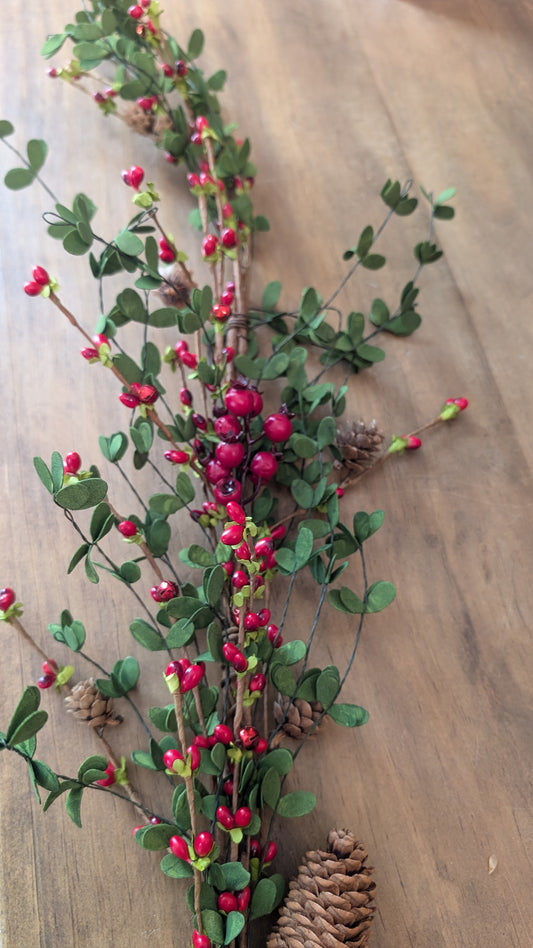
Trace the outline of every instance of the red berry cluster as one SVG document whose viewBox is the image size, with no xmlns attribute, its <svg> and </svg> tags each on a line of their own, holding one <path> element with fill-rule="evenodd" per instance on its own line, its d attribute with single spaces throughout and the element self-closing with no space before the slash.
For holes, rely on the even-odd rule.
<svg viewBox="0 0 533 948">
<path fill-rule="evenodd" d="M 40 295 L 45 287 L 49 286 L 51 281 L 49 275 L 45 269 L 40 266 L 36 266 L 32 272 L 33 279 L 30 281 L 25 283 L 23 288 L 25 293 L 30 296 L 35 296 Z"/>
<path fill-rule="evenodd" d="M 138 190 L 144 178 L 144 170 L 139 166 L 133 166 L 128 170 L 124 170 L 121 172 L 121 176 L 125 184 L 135 190 Z"/>
<path fill-rule="evenodd" d="M 178 689 L 183 693 L 193 689 L 198 686 L 205 673 L 205 666 L 204 662 L 193 664 L 186 658 L 171 661 L 167 666 L 165 672 L 165 678 L 172 683 L 177 683 L 177 688 L 172 687 L 173 691 Z"/>
<path fill-rule="evenodd" d="M 152 384 L 144 384 L 135 382 L 131 384 L 128 392 L 124 392 L 119 395 L 119 399 L 127 408 L 137 408 L 140 404 L 148 407 L 154 404 L 159 396 L 157 389 Z"/>
<path fill-rule="evenodd" d="M 78 472 L 81 466 L 81 456 L 76 452 L 69 452 L 63 460 L 63 467 L 65 475 L 70 476 L 75 476 Z"/>
<path fill-rule="evenodd" d="M 151 588 L 150 592 L 153 599 L 159 603 L 165 603 L 179 596 L 180 592 L 177 584 L 171 581 L 162 581 L 159 585 Z"/>
<path fill-rule="evenodd" d="M 57 677 L 59 669 L 55 661 L 48 659 L 43 662 L 42 667 L 43 674 L 37 681 L 38 687 L 43 690 L 47 689 L 53 685 Z"/>
<path fill-rule="evenodd" d="M 105 769 L 108 776 L 104 778 L 97 780 L 96 782 L 99 786 L 106 787 L 113 785 L 115 782 L 115 773 L 116 769 L 113 763 L 110 761 Z"/>
</svg>

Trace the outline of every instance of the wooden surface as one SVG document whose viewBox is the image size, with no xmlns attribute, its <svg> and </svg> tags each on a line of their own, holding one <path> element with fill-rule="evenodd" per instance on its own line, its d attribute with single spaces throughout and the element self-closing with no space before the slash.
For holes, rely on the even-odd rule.
<svg viewBox="0 0 533 948">
<path fill-rule="evenodd" d="M 533 944 L 531 654 L 531 401 L 533 142 L 533 7 L 529 0 L 291 0 L 168 3 L 167 28 L 183 39 L 198 25 L 206 32 L 205 69 L 231 71 L 223 107 L 251 139 L 257 166 L 256 207 L 269 215 L 272 231 L 257 242 L 255 296 L 270 279 L 282 278 L 286 305 L 296 303 L 302 286 L 313 284 L 327 295 L 344 273 L 341 255 L 367 223 L 381 219 L 379 191 L 387 177 L 413 180 L 436 191 L 456 186 L 456 222 L 438 225 L 437 237 L 446 257 L 424 276 L 421 298 L 422 328 L 410 339 L 386 339 L 387 361 L 349 383 L 352 416 L 376 417 L 387 432 L 400 432 L 424 422 L 448 396 L 467 395 L 471 408 L 455 423 L 428 435 L 419 454 L 389 464 L 342 502 L 347 510 L 384 508 L 387 524 L 369 546 L 369 575 L 395 581 L 398 599 L 386 612 L 368 620 L 346 697 L 370 709 L 369 724 L 353 732 L 331 726 L 299 760 L 290 786 L 315 789 L 320 803 L 313 819 L 295 821 L 280 834 L 280 865 L 292 872 L 303 849 L 321 845 L 330 825 L 351 826 L 366 843 L 376 870 L 378 910 L 372 943 L 375 948 L 526 948 Z M 77 574 L 64 576 L 76 540 L 34 476 L 31 457 L 78 449 L 86 463 L 101 463 L 96 438 L 126 424 L 112 378 L 81 363 L 74 335 L 45 301 L 27 299 L 20 289 L 37 262 L 59 275 L 62 297 L 91 331 L 99 304 L 85 259 L 65 258 L 47 236 L 39 215 L 50 206 L 45 193 L 36 189 L 2 193 L 0 236 L 1 296 L 2 496 L 0 585 L 12 585 L 25 604 L 24 622 L 46 650 L 50 642 L 46 627 L 66 605 L 85 622 L 94 657 L 142 653 L 127 631 L 132 606 L 110 580 L 95 588 Z M 22 763 L 4 753 L 0 773 L 0 942 L 3 948 L 186 946 L 189 928 L 181 890 L 131 838 L 135 817 L 123 804 L 86 793 L 83 832 L 67 819 L 59 802 L 43 817 L 32 795 Z M 139 162 L 164 194 L 176 194 L 171 229 L 187 245 L 189 201 L 175 181 L 183 178 L 117 122 L 101 120 L 91 99 L 47 78 L 38 52 L 46 33 L 59 31 L 75 10 L 70 0 L 4 4 L 0 85 L 3 115 L 16 123 L 19 148 L 31 137 L 45 137 L 51 148 L 45 178 L 66 204 L 80 188 L 99 205 L 98 228 L 110 236 L 128 215 L 130 197 L 120 180 L 120 168 Z M 366 308 L 376 294 L 392 300 L 412 271 L 411 245 L 416 224 L 397 222 L 382 244 L 392 263 L 382 274 L 365 273 L 343 296 L 343 307 Z M 44 695 L 53 723 L 40 742 L 40 756 L 68 774 L 96 745 L 60 712 L 55 694 Z M 4 726 L 21 689 L 40 675 L 38 659 L 4 626 L 0 725 Z M 343 661 L 352 646 L 353 626 L 330 609 L 323 622 L 320 661 Z M 311 587 L 303 578 L 288 635 L 300 636 L 312 620 Z M 157 660 L 141 692 L 146 704 L 165 703 Z M 142 743 L 133 724 L 112 739 L 118 754 Z M 123 483 L 106 470 L 118 508 L 132 506 Z M 0 150 L 1 174 L 16 162 Z"/>
</svg>

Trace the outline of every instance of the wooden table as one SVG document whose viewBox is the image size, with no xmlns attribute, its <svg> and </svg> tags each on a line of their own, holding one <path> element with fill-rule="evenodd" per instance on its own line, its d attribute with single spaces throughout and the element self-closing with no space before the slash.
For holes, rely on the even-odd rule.
<svg viewBox="0 0 533 948">
<path fill-rule="evenodd" d="M 206 32 L 205 70 L 230 69 L 224 109 L 251 138 L 258 168 L 255 202 L 269 217 L 272 231 L 257 241 L 254 295 L 271 279 L 283 280 L 283 302 L 292 306 L 308 284 L 327 294 L 346 272 L 341 256 L 367 224 L 383 217 L 379 191 L 387 178 L 410 179 L 437 192 L 455 185 L 457 220 L 437 224 L 436 237 L 446 256 L 423 275 L 421 299 L 422 328 L 409 339 L 387 338 L 385 363 L 350 380 L 351 416 L 377 419 L 385 431 L 400 433 L 426 421 L 448 396 L 467 395 L 471 407 L 458 421 L 427 434 L 422 451 L 390 462 L 342 500 L 348 519 L 354 510 L 384 508 L 387 522 L 369 547 L 369 575 L 395 581 L 399 596 L 387 611 L 368 620 L 346 697 L 370 709 L 370 723 L 355 732 L 331 726 L 300 759 L 290 786 L 315 789 L 319 802 L 314 818 L 288 823 L 280 835 L 280 866 L 292 873 L 304 848 L 320 846 L 330 825 L 351 826 L 365 842 L 376 870 L 378 909 L 372 943 L 376 948 L 525 948 L 533 943 L 531 754 L 531 498 L 526 492 L 532 452 L 531 411 L 533 180 L 533 9 L 526 0 L 332 0 L 167 4 L 166 28 L 183 39 L 198 25 Z M 128 634 L 131 606 L 110 580 L 91 586 L 80 573 L 64 575 L 77 541 L 33 474 L 32 456 L 77 449 L 86 463 L 101 463 L 96 437 L 125 425 L 112 378 L 81 362 L 73 333 L 45 301 L 26 298 L 20 289 L 38 262 L 60 277 L 61 297 L 91 332 L 100 307 L 85 258 L 66 258 L 46 236 L 40 214 L 51 205 L 42 189 L 28 191 L 2 192 L 1 261 L 3 498 L 0 585 L 13 586 L 24 603 L 24 621 L 42 647 L 51 651 L 47 627 L 66 606 L 86 624 L 91 653 L 100 660 L 143 652 Z M 181 884 L 160 874 L 156 856 L 141 852 L 130 836 L 136 818 L 121 802 L 86 793 L 83 831 L 76 830 L 59 802 L 43 817 L 30 790 L 22 761 L 2 755 L 0 845 L 0 942 L 4 948 L 186 945 L 189 931 Z M 1 89 L 4 116 L 17 124 L 16 144 L 41 136 L 51 147 L 45 179 L 66 204 L 80 188 L 96 200 L 100 230 L 111 236 L 130 213 L 130 195 L 120 181 L 120 168 L 141 164 L 167 201 L 169 228 L 185 246 L 192 245 L 181 173 L 157 159 L 150 144 L 111 119 L 104 123 L 91 99 L 47 78 L 38 51 L 46 34 L 59 31 L 75 12 L 69 0 L 30 1 L 3 9 Z M 375 295 L 393 300 L 414 269 L 411 247 L 428 223 L 426 209 L 413 219 L 395 222 L 382 243 L 391 265 L 378 274 L 366 270 L 342 295 L 343 308 L 367 310 Z M 52 723 L 40 741 L 39 755 L 69 774 L 97 743 L 59 710 L 57 694 L 43 695 Z M 6 627 L 2 628 L 2 727 L 23 688 L 41 674 L 38 658 Z M 353 623 L 329 609 L 322 628 L 320 662 L 346 660 L 353 637 Z M 313 585 L 303 577 L 287 634 L 300 636 L 311 622 Z M 157 660 L 142 681 L 146 703 L 165 703 Z M 112 739 L 118 754 L 142 744 L 133 723 Z M 118 508 L 132 505 L 124 483 L 106 470 Z M 2 149 L 2 174 L 16 162 Z M 361 578 L 353 566 L 347 576 L 354 587 Z M 191 263 L 204 277 L 197 251 Z M 142 792 L 150 783 L 134 775 Z M 76 677 L 89 672 L 80 660 Z"/>
</svg>

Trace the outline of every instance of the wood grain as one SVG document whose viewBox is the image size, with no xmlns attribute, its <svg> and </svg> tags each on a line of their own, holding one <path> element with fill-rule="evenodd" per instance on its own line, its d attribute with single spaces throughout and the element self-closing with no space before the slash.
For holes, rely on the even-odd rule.
<svg viewBox="0 0 533 948">
<path fill-rule="evenodd" d="M 388 339 L 385 363 L 349 382 L 352 416 L 376 417 L 389 433 L 420 425 L 450 395 L 467 395 L 472 407 L 459 421 L 429 434 L 417 455 L 391 462 L 342 501 L 347 510 L 384 508 L 387 523 L 369 547 L 369 576 L 394 580 L 399 595 L 391 608 L 367 622 L 346 697 L 370 709 L 370 723 L 353 733 L 332 726 L 299 760 L 290 787 L 314 788 L 320 802 L 314 819 L 295 821 L 281 833 L 280 866 L 292 872 L 303 849 L 320 845 L 331 824 L 351 826 L 365 841 L 376 869 L 379 907 L 372 944 L 377 948 L 527 948 L 533 943 L 531 774 L 531 402 L 532 302 L 533 5 L 527 0 L 344 0 L 242 1 L 167 4 L 167 28 L 185 39 L 197 25 L 206 31 L 205 68 L 231 70 L 223 107 L 254 143 L 253 158 L 260 168 L 254 199 L 270 218 L 271 232 L 257 241 L 255 296 L 269 279 L 282 278 L 286 305 L 294 304 L 306 284 L 327 294 L 345 273 L 341 255 L 369 221 L 380 221 L 379 191 L 387 177 L 410 179 L 437 191 L 456 185 L 457 220 L 438 225 L 437 237 L 446 257 L 425 275 L 421 297 L 422 328 L 410 339 Z M 100 463 L 96 437 L 125 425 L 111 377 L 79 363 L 78 341 L 44 301 L 27 299 L 20 290 L 36 262 L 60 276 L 61 296 L 90 331 L 100 305 L 84 259 L 64 258 L 46 236 L 40 215 L 51 202 L 38 188 L 3 193 L 0 232 L 3 440 L 0 584 L 13 586 L 25 603 L 24 622 L 44 649 L 50 646 L 46 627 L 67 606 L 85 622 L 94 657 L 142 653 L 127 631 L 132 606 L 104 579 L 97 590 L 78 575 L 64 576 L 76 540 L 34 476 L 31 456 L 78 450 L 86 463 Z M 141 852 L 130 837 L 136 816 L 119 802 L 87 794 L 80 833 L 57 804 L 43 817 L 19 761 L 4 753 L 0 775 L 0 942 L 4 948 L 78 948 L 187 945 L 189 923 L 183 908 L 183 886 L 159 873 L 156 856 Z M 148 142 L 131 136 L 120 123 L 100 119 L 90 99 L 47 77 L 38 53 L 45 34 L 59 31 L 75 12 L 69 0 L 29 1 L 3 9 L 1 91 L 4 116 L 17 124 L 16 145 L 40 136 L 52 147 L 45 179 L 66 203 L 79 188 L 88 192 L 100 208 L 98 223 L 108 236 L 129 213 L 129 195 L 120 181 L 120 169 L 139 162 L 174 205 L 170 230 L 187 244 L 190 239 L 181 173 L 157 160 Z M 342 306 L 365 310 L 376 294 L 392 301 L 411 272 L 415 224 L 398 222 L 382 242 L 391 264 L 382 274 L 366 274 L 342 294 Z M 95 746 L 47 693 L 52 722 L 38 753 L 68 774 Z M 3 627 L 2 727 L 24 686 L 40 674 L 38 658 Z M 354 627 L 330 610 L 324 620 L 317 662 L 343 662 L 351 649 Z M 302 577 L 290 618 L 290 635 L 299 636 L 313 620 L 312 586 Z M 156 661 L 143 678 L 141 703 L 164 703 Z M 111 738 L 118 754 L 143 744 L 133 722 Z M 127 487 L 110 473 L 114 505 L 131 513 Z M 165 806 L 163 786 L 149 793 L 155 808 Z M 4 148 L 0 160 L 2 174 L 15 163 Z M 148 793 L 150 781 L 134 776 L 140 790 Z M 487 872 L 491 854 L 499 861 L 494 873 Z M 354 566 L 348 580 L 361 581 Z"/>
</svg>

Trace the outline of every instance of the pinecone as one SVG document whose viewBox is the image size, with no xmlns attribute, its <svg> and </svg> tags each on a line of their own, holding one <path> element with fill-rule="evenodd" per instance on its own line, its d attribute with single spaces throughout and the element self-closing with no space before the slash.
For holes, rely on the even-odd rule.
<svg viewBox="0 0 533 948">
<path fill-rule="evenodd" d="M 137 134 L 150 135 L 154 132 L 155 120 L 154 112 L 144 110 L 134 102 L 126 108 L 124 115 L 124 120 Z"/>
<path fill-rule="evenodd" d="M 166 306 L 173 306 L 179 309 L 186 308 L 190 303 L 190 292 L 192 288 L 192 284 L 184 280 L 183 269 L 174 263 L 169 272 L 165 273 L 165 282 L 158 289 L 154 291 Z"/>
<path fill-rule="evenodd" d="M 379 450 L 384 439 L 384 435 L 378 428 L 375 419 L 369 423 L 359 420 L 338 430 L 336 444 L 342 455 L 343 460 L 334 462 L 337 469 L 359 473 L 371 466 L 376 460 L 376 455 Z"/>
<path fill-rule="evenodd" d="M 279 695 L 273 705 L 275 724 L 279 724 L 286 715 L 286 719 L 281 730 L 290 737 L 302 741 L 317 719 L 323 711 L 322 705 L 317 701 L 310 702 L 297 698 L 292 703 L 289 697 Z"/>
<path fill-rule="evenodd" d="M 94 728 L 102 728 L 108 725 L 113 726 L 121 723 L 122 718 L 113 711 L 113 699 L 104 696 L 96 686 L 93 678 L 78 682 L 73 688 L 70 693 L 65 699 L 65 703 L 69 712 L 73 713 L 75 717 Z"/>
<path fill-rule="evenodd" d="M 374 899 L 375 883 L 370 879 L 374 869 L 364 865 L 368 857 L 364 847 L 353 834 L 343 830 L 332 830 L 328 837 L 328 852 L 312 851 L 306 853 L 305 862 L 299 867 L 297 877 L 290 882 L 289 891 L 282 906 L 274 929 L 267 942 L 267 948 L 364 948 L 369 942 L 371 925 L 375 911 Z"/>
</svg>

